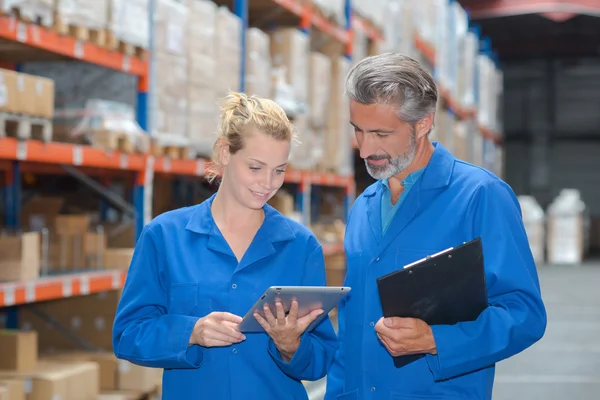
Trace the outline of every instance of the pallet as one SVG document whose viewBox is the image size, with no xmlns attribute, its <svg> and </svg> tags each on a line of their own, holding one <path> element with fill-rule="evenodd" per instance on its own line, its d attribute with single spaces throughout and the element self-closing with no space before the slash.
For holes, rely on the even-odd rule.
<svg viewBox="0 0 600 400">
<path fill-rule="evenodd" d="M 9 16 L 14 17 L 19 20 L 28 23 L 48 27 L 52 27 L 53 23 L 53 13 L 51 8 L 44 10 L 39 7 L 31 7 L 13 6 L 8 10 L 0 10 L 0 15 L 5 15 Z"/>
<path fill-rule="evenodd" d="M 144 60 L 147 58 L 147 50 L 139 46 L 129 43 L 125 42 L 121 40 L 112 32 L 108 30 L 105 30 L 106 42 L 104 46 L 107 50 L 116 51 L 122 53 L 131 57 L 135 57 Z"/>
<path fill-rule="evenodd" d="M 102 29 L 94 29 L 78 25 L 65 23 L 61 20 L 60 16 L 56 15 L 53 30 L 60 35 L 73 37 L 78 40 L 90 42 L 95 44 L 100 47 L 105 47 L 107 41 L 106 30 Z"/>
<path fill-rule="evenodd" d="M 186 146 L 162 146 L 162 155 L 169 158 L 174 159 L 189 159 L 190 157 L 189 148 Z"/>
<path fill-rule="evenodd" d="M 121 132 L 109 131 L 94 131 L 90 133 L 90 140 L 93 146 L 110 151 L 115 151 L 128 154 L 136 153 L 136 146 L 130 135 Z"/>
<path fill-rule="evenodd" d="M 31 116 L 28 115 L 0 112 L 0 137 L 12 137 L 21 140 L 40 140 L 44 142 L 49 142 L 52 140 L 53 132 L 53 127 L 52 122 L 50 119 Z"/>
</svg>

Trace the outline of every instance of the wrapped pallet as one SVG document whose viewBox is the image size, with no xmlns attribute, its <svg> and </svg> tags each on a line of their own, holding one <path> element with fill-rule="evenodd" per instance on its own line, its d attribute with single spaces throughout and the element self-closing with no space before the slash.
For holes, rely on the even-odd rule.
<svg viewBox="0 0 600 400">
<path fill-rule="evenodd" d="M 61 26 L 79 26 L 97 30 L 104 29 L 108 26 L 109 6 L 109 0 L 55 0 L 56 22 Z"/>
<path fill-rule="evenodd" d="M 160 141 L 164 138 L 169 138 L 169 143 L 161 142 L 163 146 L 171 145 L 170 141 L 177 142 L 176 146 L 180 147 L 182 138 L 187 138 L 187 125 L 188 103 L 187 99 L 188 75 L 187 42 L 188 7 L 174 0 L 157 0 L 156 4 L 155 39 L 156 91 L 155 131 Z"/>
<path fill-rule="evenodd" d="M 538 265 L 544 262 L 545 254 L 545 212 L 533 196 L 520 195 L 518 199 L 521 209 L 523 221 L 530 247 L 532 253 L 535 261 Z"/>
<path fill-rule="evenodd" d="M 310 47 L 310 41 L 308 35 L 295 28 L 283 28 L 274 30 L 271 34 L 271 54 L 273 67 L 284 69 L 287 82 L 293 89 L 295 100 L 301 105 L 306 105 L 308 98 L 308 87 Z"/>
<path fill-rule="evenodd" d="M 247 50 L 246 59 L 246 83 L 245 92 L 249 95 L 254 95 L 266 98 L 270 98 L 272 94 L 272 70 L 270 52 L 270 38 L 268 34 L 256 28 L 248 28 L 246 35 L 246 46 Z"/>
<path fill-rule="evenodd" d="M 322 129 L 327 125 L 328 105 L 330 100 L 331 86 L 332 63 L 329 57 L 321 53 L 313 52 L 310 56 L 310 61 L 308 107 L 311 125 L 315 129 Z"/>
<path fill-rule="evenodd" d="M 42 26 L 51 27 L 54 22 L 54 0 L 0 0 L 0 11 L 9 15 L 13 9 L 18 9 L 21 17 L 29 19 L 33 21 L 38 21 Z"/>
<path fill-rule="evenodd" d="M 314 169 L 319 159 L 321 159 L 323 152 L 323 144 L 320 137 L 316 134 L 310 123 L 310 118 L 308 114 L 305 113 L 299 114 L 294 117 L 294 127 L 298 135 L 298 141 L 293 143 L 290 153 L 289 162 L 292 167 L 296 169 L 307 170 Z"/>
<path fill-rule="evenodd" d="M 328 119 L 327 126 L 324 136 L 323 157 L 321 163 L 323 168 L 341 175 L 348 175 L 352 173 L 352 150 L 351 141 L 352 137 L 351 126 L 348 122 L 349 120 L 349 107 L 348 100 L 344 93 L 344 88 L 345 78 L 350 68 L 350 62 L 344 57 L 340 57 L 333 58 L 331 81 L 331 90 L 329 100 Z"/>
<path fill-rule="evenodd" d="M 218 72 L 216 76 L 216 84 L 217 96 L 220 98 L 224 97 L 230 91 L 237 91 L 240 89 L 241 69 L 241 35 L 242 23 L 239 17 L 230 12 L 226 7 L 219 7 L 216 17 L 216 36 L 215 36 Z"/>
<path fill-rule="evenodd" d="M 551 204 L 548 209 L 547 243 L 548 259 L 549 263 L 554 264 L 576 265 L 582 262 L 586 247 L 586 238 L 587 226 L 586 207 L 580 197 L 580 193 L 576 190 L 572 189 L 563 189 L 558 196 Z"/>
<path fill-rule="evenodd" d="M 345 0 L 313 0 L 312 4 L 317 7 L 319 13 L 323 14 L 324 16 L 333 21 L 340 26 L 345 26 Z"/>
<path fill-rule="evenodd" d="M 110 32 L 119 40 L 126 43 L 146 49 L 149 45 L 149 17 L 149 7 L 149 0 L 110 0 L 108 3 L 109 7 L 108 18 L 108 27 Z M 159 13 L 161 0 L 157 0 L 155 16 L 157 21 L 163 18 Z"/>
<path fill-rule="evenodd" d="M 187 136 L 191 146 L 197 154 L 206 157 L 211 154 L 213 145 L 216 138 L 216 131 L 218 123 L 218 101 L 216 92 L 217 66 L 216 62 L 217 52 L 215 39 L 217 7 L 212 1 L 200 0 L 190 3 L 188 20 L 194 22 L 188 24 L 187 38 L 188 82 L 187 88 L 188 100 L 188 115 Z"/>
</svg>

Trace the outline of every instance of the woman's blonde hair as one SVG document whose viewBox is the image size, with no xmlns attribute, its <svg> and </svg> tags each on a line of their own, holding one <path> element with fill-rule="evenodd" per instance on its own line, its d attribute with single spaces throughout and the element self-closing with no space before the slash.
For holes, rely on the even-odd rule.
<svg viewBox="0 0 600 400">
<path fill-rule="evenodd" d="M 221 107 L 221 113 L 218 131 L 218 138 L 214 144 L 212 156 L 212 164 L 208 169 L 206 177 L 212 183 L 223 169 L 220 160 L 220 151 L 223 146 L 228 146 L 230 154 L 234 154 L 243 149 L 246 135 L 253 130 L 259 131 L 275 139 L 285 141 L 293 141 L 296 136 L 293 125 L 282 108 L 272 100 L 255 96 L 248 96 L 244 93 L 232 92 L 225 98 Z"/>
</svg>

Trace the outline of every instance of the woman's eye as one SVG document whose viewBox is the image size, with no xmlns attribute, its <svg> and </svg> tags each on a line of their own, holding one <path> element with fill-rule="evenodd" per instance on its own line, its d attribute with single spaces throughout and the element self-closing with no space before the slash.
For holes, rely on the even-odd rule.
<svg viewBox="0 0 600 400">
<path fill-rule="evenodd" d="M 256 172 L 260 170 L 260 168 L 256 167 L 250 167 L 250 169 L 251 171 Z"/>
<path fill-rule="evenodd" d="M 283 169 L 279 169 L 275 171 L 277 172 L 275 173 L 281 174 L 285 173 L 285 170 Z"/>
</svg>

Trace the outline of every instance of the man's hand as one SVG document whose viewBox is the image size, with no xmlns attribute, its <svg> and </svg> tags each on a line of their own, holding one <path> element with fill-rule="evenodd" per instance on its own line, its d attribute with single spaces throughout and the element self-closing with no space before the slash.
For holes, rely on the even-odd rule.
<svg viewBox="0 0 600 400">
<path fill-rule="evenodd" d="M 391 317 L 393 318 L 381 318 L 375 326 L 375 329 L 380 340 L 384 345 L 390 354 L 394 357 L 404 355 L 421 354 L 426 353 L 433 354 L 437 354 L 436 343 L 431 329 L 429 325 L 420 319 Z"/>
<path fill-rule="evenodd" d="M 255 312 L 254 316 L 267 333 L 271 337 L 281 356 L 284 361 L 289 362 L 292 358 L 300 344 L 300 337 L 311 323 L 320 315 L 323 313 L 323 310 L 314 310 L 309 314 L 298 319 L 298 302 L 294 300 L 291 304 L 289 313 L 286 317 L 283 306 L 280 302 L 276 302 L 276 316 L 273 315 L 268 305 L 264 305 L 264 318 L 259 314 Z"/>
<path fill-rule="evenodd" d="M 243 341 L 247 338 L 237 330 L 237 325 L 241 322 L 242 318 L 227 312 L 212 312 L 212 313 L 198 320 L 195 325 L 189 341 L 190 346 L 196 344 L 205 347 L 223 347 Z"/>
</svg>

